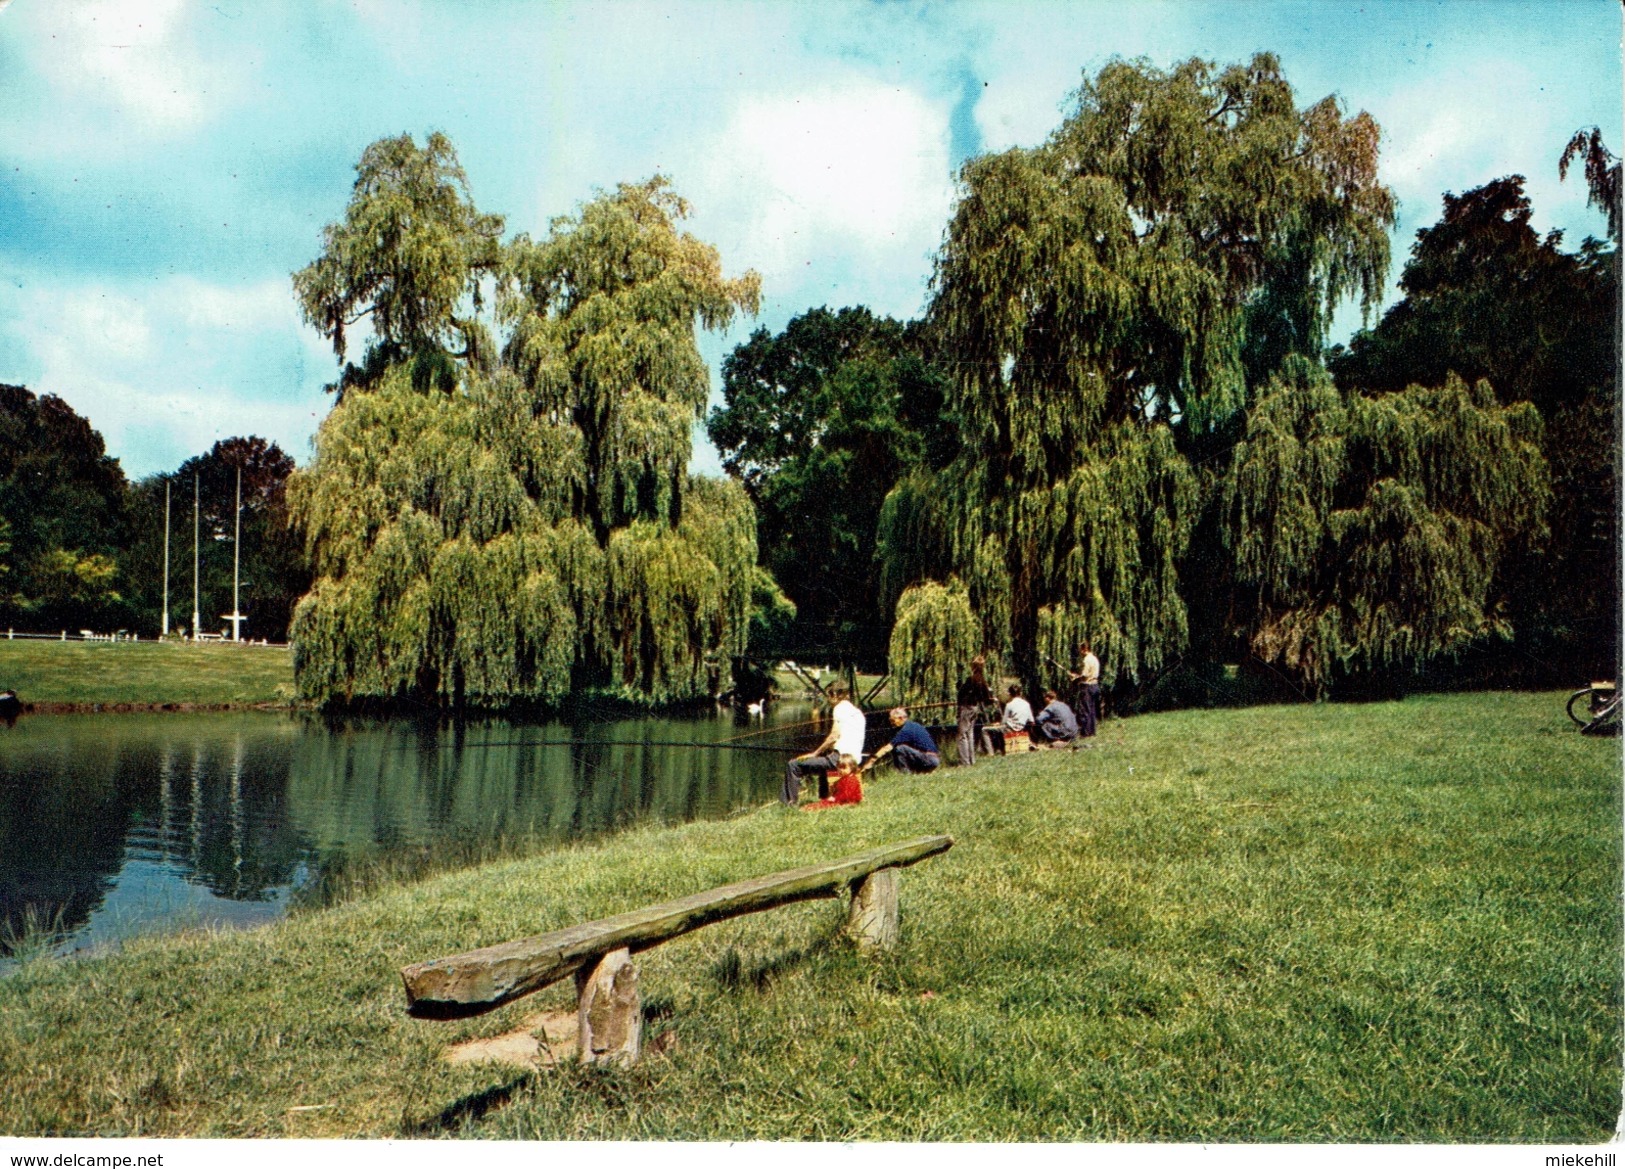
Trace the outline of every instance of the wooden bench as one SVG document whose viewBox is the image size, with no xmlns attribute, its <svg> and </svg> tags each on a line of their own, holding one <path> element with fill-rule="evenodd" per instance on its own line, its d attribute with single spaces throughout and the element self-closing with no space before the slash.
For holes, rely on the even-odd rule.
<svg viewBox="0 0 1625 1169">
<path fill-rule="evenodd" d="M 837 861 L 780 872 L 562 930 L 411 965 L 401 969 L 410 1014 L 423 1018 L 455 1018 L 484 1013 L 574 974 L 578 991 L 579 1049 L 583 1062 L 636 1062 L 641 1049 L 641 1006 L 637 973 L 629 956 L 708 924 L 809 899 L 836 897 L 849 889 L 851 897 L 847 929 L 863 951 L 890 949 L 898 940 L 898 869 L 947 850 L 954 843 L 950 836 L 922 837 L 866 851 Z"/>
</svg>

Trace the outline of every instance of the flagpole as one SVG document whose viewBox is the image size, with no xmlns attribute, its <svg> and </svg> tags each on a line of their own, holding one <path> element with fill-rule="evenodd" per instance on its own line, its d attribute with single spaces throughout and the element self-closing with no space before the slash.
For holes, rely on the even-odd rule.
<svg viewBox="0 0 1625 1169">
<path fill-rule="evenodd" d="M 200 630 L 199 581 L 199 484 L 197 472 L 194 476 L 194 600 L 192 616 L 191 636 L 194 641 L 198 640 Z"/>
<path fill-rule="evenodd" d="M 161 636 L 167 638 L 169 631 L 169 591 L 171 516 L 171 494 L 172 482 L 167 477 L 165 481 L 166 491 L 163 590 L 163 607 L 161 617 Z"/>
<path fill-rule="evenodd" d="M 234 541 L 234 571 L 232 620 L 233 642 L 240 642 L 240 626 L 242 618 L 240 613 L 239 596 L 240 570 L 241 465 L 237 469 Z"/>
</svg>

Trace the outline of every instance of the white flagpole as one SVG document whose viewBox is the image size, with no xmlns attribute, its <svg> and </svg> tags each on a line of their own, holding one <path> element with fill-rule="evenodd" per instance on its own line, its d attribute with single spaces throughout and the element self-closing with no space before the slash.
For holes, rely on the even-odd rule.
<svg viewBox="0 0 1625 1169">
<path fill-rule="evenodd" d="M 242 618 L 240 611 L 239 596 L 240 569 L 241 469 L 240 465 L 237 470 L 234 541 L 234 575 L 232 620 L 233 642 L 240 642 L 240 626 Z"/>
<path fill-rule="evenodd" d="M 171 481 L 166 478 L 166 495 L 163 586 L 163 607 L 161 617 L 161 636 L 167 637 L 169 630 L 169 584 L 171 517 Z"/>
<path fill-rule="evenodd" d="M 198 476 L 195 472 L 194 477 L 194 600 L 192 618 L 191 635 L 194 642 L 198 639 L 200 628 L 199 593 L 199 487 Z"/>
</svg>

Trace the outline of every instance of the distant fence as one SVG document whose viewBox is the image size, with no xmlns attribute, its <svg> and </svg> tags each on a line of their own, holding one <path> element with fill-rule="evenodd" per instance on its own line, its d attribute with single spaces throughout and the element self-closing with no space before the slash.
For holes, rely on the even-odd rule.
<svg viewBox="0 0 1625 1169">
<path fill-rule="evenodd" d="M 36 640 L 58 642 L 140 642 L 144 640 L 148 643 L 170 641 L 188 642 L 194 639 L 172 637 L 168 638 L 150 636 L 143 640 L 140 634 L 125 630 L 102 632 L 85 629 L 75 631 L 63 630 L 47 633 L 19 631 L 9 627 L 5 632 L 5 640 Z M 234 643 L 220 634 L 205 633 L 196 638 L 197 642 L 241 645 L 262 648 L 289 649 L 289 643 L 273 643 L 266 640 L 246 640 Z"/>
</svg>

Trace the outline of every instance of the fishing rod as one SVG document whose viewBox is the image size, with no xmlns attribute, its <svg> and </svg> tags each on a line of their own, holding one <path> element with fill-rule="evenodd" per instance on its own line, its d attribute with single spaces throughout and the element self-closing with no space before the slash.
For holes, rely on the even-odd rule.
<svg viewBox="0 0 1625 1169">
<path fill-rule="evenodd" d="M 770 746 L 721 742 L 668 741 L 661 740 L 527 740 L 464 744 L 448 744 L 440 746 L 439 750 L 461 750 L 527 746 L 537 747 L 640 746 L 667 747 L 689 747 L 705 749 L 784 752 L 791 748 Z"/>
<path fill-rule="evenodd" d="M 825 718 L 790 724 L 783 724 L 765 727 L 718 741 L 722 743 L 732 744 L 747 739 L 774 733 L 804 729 L 816 729 L 826 725 L 829 720 Z M 956 704 L 951 701 L 924 704 L 908 705 L 909 710 L 925 710 L 950 707 Z M 873 714 L 880 713 L 878 710 L 864 713 L 866 719 Z"/>
<path fill-rule="evenodd" d="M 798 723 L 769 726 L 720 740 L 721 743 L 734 743 L 746 739 L 777 732 L 811 728 L 817 728 L 827 721 L 826 719 L 815 719 Z"/>
</svg>

